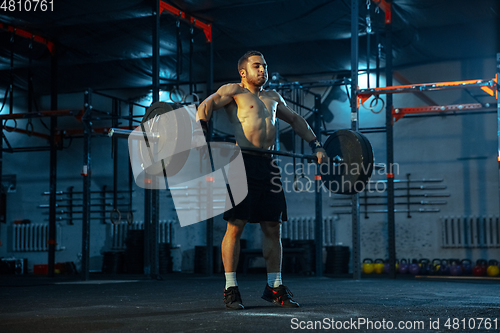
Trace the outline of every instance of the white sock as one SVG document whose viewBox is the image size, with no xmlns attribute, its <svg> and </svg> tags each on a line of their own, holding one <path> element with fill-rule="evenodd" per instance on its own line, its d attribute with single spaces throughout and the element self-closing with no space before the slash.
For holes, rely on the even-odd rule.
<svg viewBox="0 0 500 333">
<path fill-rule="evenodd" d="M 227 289 L 230 287 L 238 286 L 236 279 L 236 272 L 228 272 L 230 273 L 225 273 L 225 277 L 226 281 L 225 289 Z"/>
<path fill-rule="evenodd" d="M 267 273 L 267 275 L 268 285 L 273 288 L 279 287 L 282 283 L 281 272 L 276 272 L 278 273 Z"/>
</svg>

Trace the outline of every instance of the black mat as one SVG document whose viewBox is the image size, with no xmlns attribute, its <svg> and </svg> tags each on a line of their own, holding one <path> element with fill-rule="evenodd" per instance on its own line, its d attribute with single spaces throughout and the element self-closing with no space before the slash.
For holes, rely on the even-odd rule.
<svg viewBox="0 0 500 333">
<path fill-rule="evenodd" d="M 284 309 L 275 307 L 260 298 L 265 285 L 265 275 L 238 275 L 238 282 L 246 309 L 241 311 L 224 310 L 222 298 L 224 283 L 224 276 L 206 277 L 202 276 L 169 274 L 162 280 L 144 280 L 143 276 L 93 276 L 91 281 L 83 282 L 65 279 L 31 278 L 0 278 L 0 333 L 17 332 L 186 332 L 294 332 L 299 328 L 316 327 L 315 331 L 330 331 L 332 325 L 345 325 L 339 331 L 367 332 L 376 331 L 377 325 L 387 325 L 390 320 L 395 328 L 401 320 L 406 325 L 423 325 L 417 332 L 447 332 L 446 322 L 448 318 L 465 319 L 468 326 L 471 318 L 490 318 L 492 325 L 500 325 L 500 283 L 493 282 L 466 281 L 462 282 L 409 280 L 367 279 L 359 280 L 288 276 L 284 276 L 284 283 L 290 288 L 301 305 L 300 309 Z M 466 325 L 466 329 L 450 330 L 455 332 L 480 331 L 469 329 Z M 431 327 L 439 318 L 439 328 Z M 493 326 L 488 332 L 496 331 Z M 367 323 L 360 326 L 364 319 Z"/>
</svg>

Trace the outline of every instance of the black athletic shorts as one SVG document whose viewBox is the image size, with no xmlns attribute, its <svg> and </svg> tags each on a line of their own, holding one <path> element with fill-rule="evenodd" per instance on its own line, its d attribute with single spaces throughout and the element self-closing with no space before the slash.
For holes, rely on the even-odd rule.
<svg viewBox="0 0 500 333">
<path fill-rule="evenodd" d="M 248 190 L 248 195 L 242 202 L 225 212 L 223 217 L 226 221 L 233 219 L 247 220 L 248 222 L 255 223 L 266 221 L 282 222 L 287 220 L 287 210 L 284 192 L 281 180 L 280 170 L 274 159 L 269 156 L 257 155 L 246 153 L 242 153 L 247 178 Z M 231 207 L 231 203 L 226 201 L 226 207 Z"/>
</svg>

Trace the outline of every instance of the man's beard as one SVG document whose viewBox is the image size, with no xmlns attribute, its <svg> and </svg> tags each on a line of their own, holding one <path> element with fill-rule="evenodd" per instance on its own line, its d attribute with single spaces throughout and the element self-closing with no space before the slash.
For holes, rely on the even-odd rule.
<svg viewBox="0 0 500 333">
<path fill-rule="evenodd" d="M 257 77 L 259 76 L 252 78 L 249 82 L 253 84 L 258 87 L 264 86 L 267 81 L 267 78 L 265 77 Z"/>
</svg>

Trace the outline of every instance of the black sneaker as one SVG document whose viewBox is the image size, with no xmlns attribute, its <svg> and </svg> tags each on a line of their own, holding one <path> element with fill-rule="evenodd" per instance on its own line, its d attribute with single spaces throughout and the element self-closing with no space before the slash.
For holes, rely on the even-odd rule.
<svg viewBox="0 0 500 333">
<path fill-rule="evenodd" d="M 288 308 L 292 308 L 299 307 L 299 304 L 292 299 L 293 295 L 287 286 L 281 285 L 275 288 L 272 288 L 267 284 L 261 299 L 263 299 L 270 302 L 282 307 Z"/>
<path fill-rule="evenodd" d="M 225 290 L 224 291 L 224 301 L 226 309 L 239 310 L 244 308 L 239 290 L 237 286 L 233 286 L 235 287 L 230 287 Z"/>
</svg>

